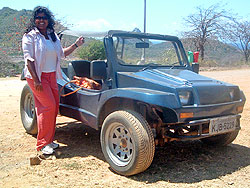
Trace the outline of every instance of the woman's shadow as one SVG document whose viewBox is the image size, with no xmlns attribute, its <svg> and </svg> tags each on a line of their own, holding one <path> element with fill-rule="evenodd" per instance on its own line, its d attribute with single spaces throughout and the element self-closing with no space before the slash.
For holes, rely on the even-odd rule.
<svg viewBox="0 0 250 188">
<path fill-rule="evenodd" d="M 127 178 L 129 178 L 138 181 L 150 183 L 161 181 L 180 183 L 193 183 L 217 178 L 234 172 L 249 165 L 250 165 L 250 148 L 236 144 L 231 144 L 226 147 L 214 147 L 208 146 L 199 141 L 187 141 L 185 142 L 174 142 L 166 144 L 164 147 L 156 147 L 154 159 L 150 167 L 145 171 L 139 174 Z M 61 123 L 57 124 L 55 139 L 59 142 L 61 146 L 57 151 L 57 158 L 72 158 L 77 156 L 82 157 L 94 156 L 101 160 L 106 161 L 101 151 L 100 138 L 100 132 L 94 129 L 84 125 L 80 122 L 76 121 Z"/>
</svg>

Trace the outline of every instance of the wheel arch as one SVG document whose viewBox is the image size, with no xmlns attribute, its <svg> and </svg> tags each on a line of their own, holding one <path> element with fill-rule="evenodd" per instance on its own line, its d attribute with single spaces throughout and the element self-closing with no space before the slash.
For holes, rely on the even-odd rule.
<svg viewBox="0 0 250 188">
<path fill-rule="evenodd" d="M 150 119 L 154 119 L 154 115 L 161 118 L 162 122 L 166 123 L 175 122 L 178 120 L 176 112 L 173 109 L 156 105 L 146 103 L 146 102 L 134 99 L 122 97 L 113 97 L 106 101 L 103 105 L 99 111 L 98 120 L 97 118 L 98 125 L 98 129 L 100 129 L 105 118 L 111 113 L 118 110 L 130 110 L 135 111 L 141 114 L 149 123 L 150 125 Z"/>
</svg>

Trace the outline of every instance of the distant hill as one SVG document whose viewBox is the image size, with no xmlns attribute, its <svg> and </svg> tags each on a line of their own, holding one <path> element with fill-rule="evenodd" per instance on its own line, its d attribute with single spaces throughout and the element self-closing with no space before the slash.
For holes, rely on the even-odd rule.
<svg viewBox="0 0 250 188">
<path fill-rule="evenodd" d="M 0 43 L 6 39 L 6 34 L 19 32 L 23 32 L 23 30 L 20 30 L 20 24 L 24 24 L 24 22 L 28 22 L 28 17 L 29 19 L 33 11 L 28 10 L 24 10 L 24 9 L 20 11 L 14 10 L 7 7 L 4 7 L 4 8 L 0 10 Z"/>
<path fill-rule="evenodd" d="M 0 10 L 0 47 L 6 46 L 9 47 L 11 46 L 10 42 L 20 42 L 20 41 L 27 26 L 31 17 L 32 13 L 32 11 L 23 9 L 24 10 L 19 11 L 6 7 L 5 7 Z M 66 28 L 62 24 L 61 26 L 60 22 L 56 20 L 55 30 L 56 32 Z M 13 43 L 12 46 L 14 47 Z"/>
<path fill-rule="evenodd" d="M 234 63 L 239 63 L 242 59 L 242 54 L 241 56 L 240 52 L 235 46 L 221 42 L 217 40 L 209 40 L 206 46 L 205 47 L 205 55 L 204 57 L 205 61 L 206 61 L 214 66 L 230 66 L 236 64 Z M 194 45 L 192 43 L 192 39 L 186 39 L 188 38 L 184 39 L 181 39 L 182 42 L 187 52 L 188 51 L 196 51 L 196 49 Z"/>
<path fill-rule="evenodd" d="M 25 9 L 18 11 L 7 7 L 3 7 L 5 8 L 0 9 L 0 77 L 9 76 L 13 76 L 17 74 L 20 74 L 24 64 L 24 61 L 18 62 L 22 57 L 21 43 L 22 37 L 27 26 L 29 22 L 29 20 L 32 14 L 32 10 L 25 10 Z M 56 31 L 58 31 L 66 27 L 60 24 L 60 22 L 56 21 Z"/>
<path fill-rule="evenodd" d="M 24 30 L 20 28 L 22 27 L 24 20 L 27 20 L 30 16 L 32 11 L 24 10 L 19 11 L 8 8 L 9 7 L 5 7 L 0 10 L 0 77 L 11 76 L 15 76 L 16 74 L 20 74 L 23 67 L 24 62 L 17 62 L 12 60 L 13 55 L 14 57 L 19 56 L 22 54 L 20 49 L 21 43 L 21 37 L 24 31 Z"/>
</svg>

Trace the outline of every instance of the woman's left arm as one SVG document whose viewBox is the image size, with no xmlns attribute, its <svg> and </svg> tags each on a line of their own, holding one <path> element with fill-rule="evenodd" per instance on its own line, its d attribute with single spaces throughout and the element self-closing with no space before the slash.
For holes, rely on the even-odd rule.
<svg viewBox="0 0 250 188">
<path fill-rule="evenodd" d="M 71 54 L 77 47 L 81 46 L 84 42 L 84 36 L 83 38 L 82 36 L 78 38 L 75 42 L 76 43 L 74 43 L 68 47 L 67 47 L 63 49 L 64 53 L 64 55 L 65 57 Z"/>
</svg>

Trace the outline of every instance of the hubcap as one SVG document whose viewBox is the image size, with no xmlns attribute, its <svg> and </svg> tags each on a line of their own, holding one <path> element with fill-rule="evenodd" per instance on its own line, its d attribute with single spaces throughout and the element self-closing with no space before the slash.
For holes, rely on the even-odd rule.
<svg viewBox="0 0 250 188">
<path fill-rule="evenodd" d="M 110 125 L 106 132 L 105 136 L 106 150 L 109 157 L 115 164 L 119 166 L 123 166 L 127 165 L 130 161 L 134 152 L 134 146 L 132 137 L 130 133 L 127 128 L 123 125 L 118 123 L 112 123 L 114 124 L 110 124 Z"/>
</svg>

